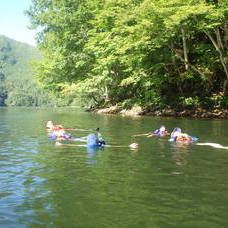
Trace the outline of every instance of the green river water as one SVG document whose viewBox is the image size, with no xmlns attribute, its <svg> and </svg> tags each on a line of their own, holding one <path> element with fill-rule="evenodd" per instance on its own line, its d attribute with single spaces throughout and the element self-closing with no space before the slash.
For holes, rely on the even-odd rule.
<svg viewBox="0 0 228 228">
<path fill-rule="evenodd" d="M 144 117 L 126 117 L 110 115 L 101 115 L 84 112 L 78 109 L 66 109 L 0 108 L 0 227 L 6 228 L 35 227 L 53 227 L 70 228 L 74 227 L 87 228 L 120 227 L 138 228 L 145 227 L 228 227 L 228 149 L 215 148 L 208 146 L 201 146 L 194 143 L 187 145 L 168 142 L 168 136 L 162 137 L 130 137 L 135 134 L 145 133 L 159 128 L 163 123 L 170 132 L 175 127 L 181 127 L 183 131 L 199 138 L 199 142 L 214 142 L 228 147 L 227 135 L 228 137 L 227 120 L 207 120 L 164 118 Z M 102 150 L 90 150 L 84 147 L 56 146 L 54 141 L 47 137 L 46 123 L 49 119 L 66 127 L 76 127 L 86 129 L 100 127 L 102 135 L 110 145 L 121 145 L 127 147 L 107 147 Z M 136 141 L 140 146 L 135 151 L 126 146 Z M 88 132 L 76 131 L 71 133 L 76 136 L 85 136 Z"/>
</svg>

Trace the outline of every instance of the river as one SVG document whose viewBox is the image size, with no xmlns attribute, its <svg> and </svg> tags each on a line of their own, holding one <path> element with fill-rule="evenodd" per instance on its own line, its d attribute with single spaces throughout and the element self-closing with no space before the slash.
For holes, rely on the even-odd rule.
<svg viewBox="0 0 228 228">
<path fill-rule="evenodd" d="M 0 108 L 0 227 L 18 228 L 23 227 L 83 227 L 87 228 L 118 227 L 140 228 L 145 227 L 227 227 L 228 199 L 228 149 L 201 146 L 194 143 L 188 145 L 168 142 L 168 136 L 162 137 L 130 137 L 135 134 L 146 133 L 165 125 L 170 132 L 174 127 L 179 127 L 191 135 L 199 137 L 199 142 L 218 143 L 228 147 L 227 134 L 228 136 L 227 120 L 206 120 L 146 117 L 127 117 L 111 115 L 102 115 L 85 112 L 79 109 L 10 108 Z M 48 119 L 68 127 L 75 127 L 85 129 L 92 129 L 98 127 L 109 145 L 118 145 L 124 147 L 107 147 L 102 150 L 88 150 L 84 147 L 64 146 L 56 146 L 54 141 L 48 138 L 45 126 Z M 70 133 L 76 136 L 85 136 L 88 132 L 82 131 L 75 131 Z M 136 141 L 140 146 L 133 150 L 126 146 Z"/>
</svg>

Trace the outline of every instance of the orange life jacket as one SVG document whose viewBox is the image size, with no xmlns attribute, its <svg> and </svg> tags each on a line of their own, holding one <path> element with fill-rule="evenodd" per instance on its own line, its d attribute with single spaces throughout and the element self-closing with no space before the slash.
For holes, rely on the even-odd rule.
<svg viewBox="0 0 228 228">
<path fill-rule="evenodd" d="M 191 138 L 187 136 L 179 135 L 178 137 L 177 135 L 176 141 L 186 141 L 187 142 L 191 141 Z"/>
</svg>

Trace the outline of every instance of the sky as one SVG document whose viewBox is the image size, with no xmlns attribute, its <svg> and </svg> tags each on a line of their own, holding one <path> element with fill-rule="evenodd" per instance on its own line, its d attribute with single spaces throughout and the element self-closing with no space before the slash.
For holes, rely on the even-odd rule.
<svg viewBox="0 0 228 228">
<path fill-rule="evenodd" d="M 24 14 L 24 11 L 28 9 L 31 4 L 31 0 L 0 0 L 0 34 L 12 39 L 35 46 L 36 45 L 35 38 L 35 31 L 33 30 L 28 29 L 29 21 L 28 17 Z"/>
</svg>

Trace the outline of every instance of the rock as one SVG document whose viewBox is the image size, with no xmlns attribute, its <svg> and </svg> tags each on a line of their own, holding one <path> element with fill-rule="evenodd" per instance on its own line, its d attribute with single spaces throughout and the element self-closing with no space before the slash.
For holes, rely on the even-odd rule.
<svg viewBox="0 0 228 228">
<path fill-rule="evenodd" d="M 228 118 L 228 110 L 225 109 L 223 110 L 217 108 L 212 111 L 207 110 L 202 108 L 198 108 L 194 110 L 190 110 L 188 109 L 180 111 L 174 111 L 176 110 L 170 108 L 159 110 L 156 109 L 152 111 L 151 109 L 147 111 L 142 109 L 142 107 L 136 105 L 129 109 L 123 109 L 122 107 L 118 106 L 112 106 L 107 108 L 95 110 L 93 111 L 98 113 L 113 114 L 118 114 L 130 116 L 137 116 L 141 115 L 152 116 L 157 116 L 178 117 L 182 117 L 203 118 L 219 118 L 221 119 Z"/>
<path fill-rule="evenodd" d="M 138 115 L 142 115 L 140 114 L 144 112 L 143 111 L 141 107 L 139 106 L 134 106 L 133 108 L 129 109 L 124 109 L 120 111 L 120 114 L 125 115 L 131 115 L 129 116 L 133 115 L 131 116 Z"/>
</svg>

